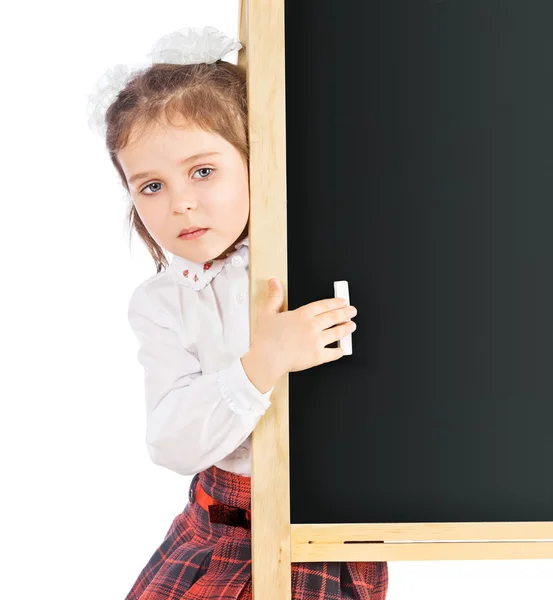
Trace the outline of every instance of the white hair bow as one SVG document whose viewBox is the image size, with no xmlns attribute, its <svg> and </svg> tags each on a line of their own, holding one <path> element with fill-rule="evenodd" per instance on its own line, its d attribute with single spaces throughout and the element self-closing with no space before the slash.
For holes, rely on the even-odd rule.
<svg viewBox="0 0 553 600">
<path fill-rule="evenodd" d="M 187 27 L 166 35 L 159 39 L 154 45 L 151 52 L 147 55 L 150 64 L 160 63 L 185 64 L 213 63 L 222 58 L 231 52 L 242 49 L 242 45 L 239 40 L 230 38 L 212 26 L 206 26 L 202 28 Z M 93 93 L 89 94 L 87 110 L 89 127 L 102 135 L 106 133 L 105 115 L 109 107 L 137 69 L 132 68 L 123 64 L 117 64 L 112 68 L 108 69 L 96 83 Z"/>
</svg>

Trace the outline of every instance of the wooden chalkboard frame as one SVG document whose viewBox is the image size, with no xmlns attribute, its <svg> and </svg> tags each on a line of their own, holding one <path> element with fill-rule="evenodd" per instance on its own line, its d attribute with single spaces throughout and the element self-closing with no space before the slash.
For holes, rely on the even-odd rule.
<svg viewBox="0 0 553 600">
<path fill-rule="evenodd" d="M 468 560 L 497 559 L 553 559 L 553 522 L 336 524 L 290 524 L 290 493 L 288 395 L 288 376 L 283 376 L 277 384 L 271 398 L 272 406 L 256 427 L 252 435 L 252 577 L 255 598 L 285 600 L 291 599 L 291 563 L 325 561 Z M 258 310 L 264 301 L 267 281 L 271 276 L 279 277 L 285 289 L 285 310 L 287 306 L 286 141 L 285 94 L 284 0 L 240 0 L 240 39 L 244 47 L 237 60 L 247 68 L 250 141 L 250 320 L 252 338 L 255 332 Z"/>
</svg>

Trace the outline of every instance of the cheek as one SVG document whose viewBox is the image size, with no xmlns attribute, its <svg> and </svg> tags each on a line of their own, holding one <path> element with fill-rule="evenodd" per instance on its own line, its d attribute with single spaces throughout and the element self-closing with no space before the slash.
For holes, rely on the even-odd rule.
<svg viewBox="0 0 553 600">
<path fill-rule="evenodd" d="M 148 231 L 152 234 L 159 228 L 161 219 L 161 215 L 159 214 L 159 210 L 155 210 L 153 205 L 143 202 L 138 201 L 134 203 L 137 212 L 142 222 Z"/>
<path fill-rule="evenodd" d="M 149 216 L 145 206 L 142 202 L 138 201 L 134 201 L 134 205 L 135 209 L 143 223 L 146 224 L 147 221 Z"/>
<path fill-rule="evenodd" d="M 227 197 L 223 203 L 220 199 L 211 202 L 205 212 L 213 218 L 220 222 L 234 222 L 243 218 L 249 211 L 249 201 L 247 197 L 241 196 Z"/>
<path fill-rule="evenodd" d="M 240 215 L 245 211 L 249 210 L 249 202 L 248 189 L 221 186 L 216 189 L 210 190 L 210 193 L 205 195 L 202 199 L 202 208 L 205 213 L 218 218 L 235 218 Z"/>
</svg>

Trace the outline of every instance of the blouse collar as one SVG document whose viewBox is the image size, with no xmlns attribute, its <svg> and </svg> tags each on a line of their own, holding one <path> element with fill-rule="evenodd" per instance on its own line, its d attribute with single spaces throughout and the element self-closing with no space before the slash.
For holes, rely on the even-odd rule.
<svg viewBox="0 0 553 600">
<path fill-rule="evenodd" d="M 180 284 L 193 289 L 199 291 L 209 284 L 217 274 L 221 272 L 225 264 L 229 263 L 236 264 L 237 260 L 241 266 L 248 266 L 248 259 L 249 239 L 246 237 L 235 245 L 235 250 L 224 259 L 217 259 L 208 261 L 204 263 L 196 263 L 177 255 L 173 255 L 168 267 L 167 272 Z"/>
</svg>

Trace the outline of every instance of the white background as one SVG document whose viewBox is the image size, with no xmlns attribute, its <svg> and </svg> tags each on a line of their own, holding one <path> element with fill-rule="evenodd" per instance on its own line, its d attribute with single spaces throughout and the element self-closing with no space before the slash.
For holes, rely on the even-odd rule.
<svg viewBox="0 0 553 600">
<path fill-rule="evenodd" d="M 136 360 L 137 343 L 127 323 L 126 307 L 133 288 L 155 272 L 153 263 L 137 237 L 129 250 L 125 216 L 127 200 L 101 141 L 86 125 L 86 96 L 106 69 L 118 63 L 139 63 L 160 36 L 185 26 L 213 25 L 231 35 L 238 34 L 238 0 L 118 1 L 88 2 L 30 2 L 4 3 L 1 16 L 1 111 L 2 127 L 1 328 L 3 366 L 0 380 L 1 416 L 1 597 L 20 600 L 122 600 L 186 501 L 189 479 L 150 463 L 144 442 L 145 420 L 141 369 Z M 488 600 L 553 599 L 553 561 L 462 562 L 390 563 L 389 600 Z"/>
</svg>

